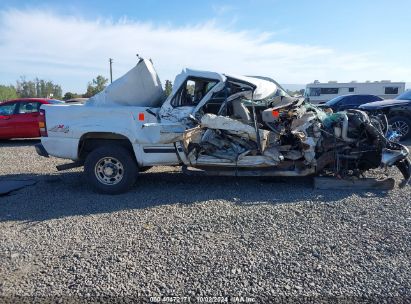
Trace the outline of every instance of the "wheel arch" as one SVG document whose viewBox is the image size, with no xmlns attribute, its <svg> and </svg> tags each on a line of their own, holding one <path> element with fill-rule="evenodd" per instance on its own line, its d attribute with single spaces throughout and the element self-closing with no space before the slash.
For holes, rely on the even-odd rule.
<svg viewBox="0 0 411 304">
<path fill-rule="evenodd" d="M 134 159 L 137 161 L 131 140 L 126 136 L 118 133 L 110 132 L 87 132 L 81 136 L 78 145 L 78 153 L 79 159 L 84 160 L 90 152 L 98 147 L 105 145 L 119 145 L 124 147 L 132 154 Z"/>
</svg>

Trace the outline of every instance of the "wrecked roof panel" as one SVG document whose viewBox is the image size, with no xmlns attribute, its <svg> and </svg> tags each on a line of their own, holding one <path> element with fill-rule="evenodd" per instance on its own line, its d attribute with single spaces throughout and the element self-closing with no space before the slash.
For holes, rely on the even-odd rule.
<svg viewBox="0 0 411 304">
<path fill-rule="evenodd" d="M 116 80 L 108 86 L 101 92 L 95 95 L 89 99 L 86 105 L 89 106 L 132 106 L 159 107 L 164 99 L 164 92 L 159 78 L 155 70 L 151 61 L 145 59 L 141 59 L 136 66 L 124 75 Z"/>
<path fill-rule="evenodd" d="M 173 93 L 175 93 L 181 86 L 186 79 L 190 77 L 195 77 L 211 79 L 215 79 L 215 80 L 224 82 L 227 78 L 225 76 L 219 73 L 215 72 L 204 71 L 189 69 L 183 69 L 181 73 L 176 76 L 173 86 Z"/>
<path fill-rule="evenodd" d="M 277 91 L 277 87 L 276 84 L 270 81 L 258 78 L 247 76 L 229 75 L 225 75 L 227 76 L 234 79 L 249 83 L 255 87 L 255 90 L 253 95 L 253 99 L 256 100 L 261 100 L 266 98 L 273 94 Z"/>
</svg>

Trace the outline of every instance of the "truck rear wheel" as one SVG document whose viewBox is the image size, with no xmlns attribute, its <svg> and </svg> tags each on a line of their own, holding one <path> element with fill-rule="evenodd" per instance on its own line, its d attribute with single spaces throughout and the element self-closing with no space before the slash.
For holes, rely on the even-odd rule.
<svg viewBox="0 0 411 304">
<path fill-rule="evenodd" d="M 106 194 L 119 194 L 128 191 L 135 183 L 138 170 L 137 165 L 132 155 L 126 148 L 119 146 L 102 146 L 95 149 L 88 154 L 84 166 L 84 170 L 88 181 L 96 192 Z"/>
</svg>

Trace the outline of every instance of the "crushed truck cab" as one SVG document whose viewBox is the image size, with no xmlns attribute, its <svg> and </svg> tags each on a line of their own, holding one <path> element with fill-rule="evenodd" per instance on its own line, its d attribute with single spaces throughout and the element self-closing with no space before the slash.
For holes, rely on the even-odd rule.
<svg viewBox="0 0 411 304">
<path fill-rule="evenodd" d="M 38 154 L 74 160 L 71 164 L 59 166 L 60 170 L 83 165 L 88 180 L 97 192 L 114 194 L 126 191 L 135 183 L 138 172 L 157 165 L 182 166 L 183 172 L 189 174 L 246 176 L 301 176 L 322 174 L 342 177 L 357 176 L 372 168 L 397 166 L 405 178 L 401 185 L 407 184 L 410 178 L 409 150 L 395 141 L 395 135 L 387 139 L 385 134 L 389 128 L 384 117 L 370 116 L 365 112 L 354 109 L 336 113 L 325 111 L 298 98 L 291 97 L 272 79 L 259 76 L 238 76 L 185 69 L 176 77 L 171 95 L 165 98 L 160 81 L 151 62 L 142 58 L 135 67 L 83 105 L 42 106 L 39 124 L 42 136 L 41 143 L 36 148 Z"/>
</svg>

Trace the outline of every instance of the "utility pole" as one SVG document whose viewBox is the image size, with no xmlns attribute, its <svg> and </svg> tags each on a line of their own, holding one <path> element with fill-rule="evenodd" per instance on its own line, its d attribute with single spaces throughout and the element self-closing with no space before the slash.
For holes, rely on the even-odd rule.
<svg viewBox="0 0 411 304">
<path fill-rule="evenodd" d="M 110 68 L 110 83 L 112 83 L 112 67 L 113 59 L 111 58 L 109 58 Z"/>
</svg>

